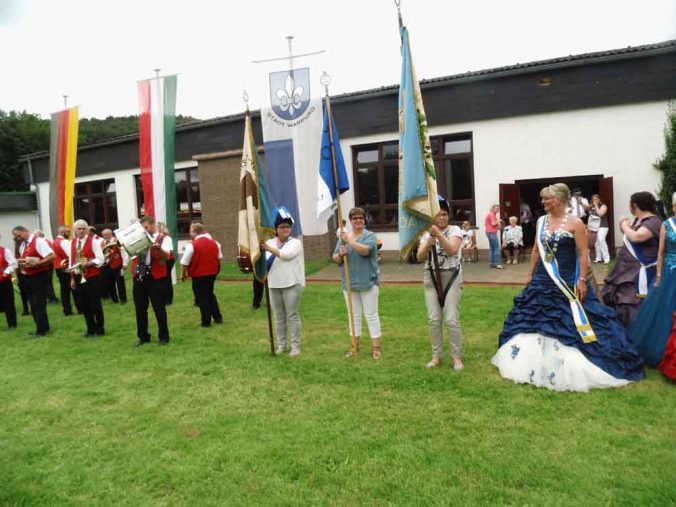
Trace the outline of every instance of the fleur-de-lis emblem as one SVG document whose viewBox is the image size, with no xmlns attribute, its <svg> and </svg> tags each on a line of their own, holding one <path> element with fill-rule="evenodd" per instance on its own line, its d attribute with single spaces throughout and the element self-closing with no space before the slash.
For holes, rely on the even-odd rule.
<svg viewBox="0 0 676 507">
<path fill-rule="evenodd" d="M 301 99 L 304 89 L 302 86 L 296 86 L 293 78 L 291 74 L 289 74 L 286 79 L 284 88 L 276 89 L 276 95 L 280 102 L 279 108 L 283 111 L 288 111 L 290 116 L 294 116 L 294 110 L 297 110 L 301 108 Z"/>
<path fill-rule="evenodd" d="M 512 345 L 511 348 L 511 358 L 514 359 L 515 359 L 518 354 L 521 348 L 516 345 Z"/>
</svg>

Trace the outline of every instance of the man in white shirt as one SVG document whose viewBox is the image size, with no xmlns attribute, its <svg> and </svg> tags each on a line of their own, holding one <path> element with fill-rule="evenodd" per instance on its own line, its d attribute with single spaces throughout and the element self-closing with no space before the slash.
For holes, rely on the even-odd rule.
<svg viewBox="0 0 676 507">
<path fill-rule="evenodd" d="M 101 268 L 104 262 L 104 257 L 101 246 L 101 241 L 89 234 L 89 228 L 87 222 L 83 220 L 77 220 L 74 224 L 74 235 L 69 254 L 69 264 L 71 271 L 71 288 L 75 291 L 77 299 L 80 303 L 85 320 L 87 329 L 83 336 L 87 338 L 105 335 L 103 307 L 101 301 Z"/>
<path fill-rule="evenodd" d="M 581 219 L 586 222 L 587 213 L 590 208 L 588 200 L 582 196 L 581 190 L 579 188 L 575 188 L 572 192 L 572 196 L 570 202 L 571 214 Z"/>
<path fill-rule="evenodd" d="M 54 252 L 45 239 L 32 234 L 24 226 L 16 226 L 12 231 L 15 242 L 19 244 L 19 254 L 18 265 L 24 277 L 32 314 L 37 330 L 29 335 L 38 338 L 45 336 L 50 329 L 46 310 L 47 294 L 47 287 L 49 283 L 50 267 L 53 262 Z"/>
<path fill-rule="evenodd" d="M 0 311 L 4 312 L 9 330 L 15 329 L 17 324 L 16 311 L 14 300 L 13 282 L 12 281 L 14 273 L 18 265 L 14 255 L 10 249 L 0 245 Z"/>
</svg>

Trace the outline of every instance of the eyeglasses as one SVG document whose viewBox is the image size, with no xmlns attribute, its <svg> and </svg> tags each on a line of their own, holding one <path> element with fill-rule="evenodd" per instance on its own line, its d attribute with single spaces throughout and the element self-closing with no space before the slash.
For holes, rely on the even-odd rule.
<svg viewBox="0 0 676 507">
<path fill-rule="evenodd" d="M 351 217 L 351 220 L 364 220 L 364 217 L 362 216 L 355 216 Z"/>
</svg>

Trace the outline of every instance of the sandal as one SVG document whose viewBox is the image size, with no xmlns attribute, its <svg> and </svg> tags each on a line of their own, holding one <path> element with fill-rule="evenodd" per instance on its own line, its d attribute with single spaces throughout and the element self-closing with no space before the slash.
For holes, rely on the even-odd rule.
<svg viewBox="0 0 676 507">
<path fill-rule="evenodd" d="M 376 360 L 380 359 L 381 355 L 381 350 L 380 346 L 373 346 L 372 349 L 372 357 L 375 361 Z"/>
<path fill-rule="evenodd" d="M 352 358 L 357 356 L 359 352 L 359 343 L 358 341 L 354 341 L 351 345 L 350 349 L 346 352 L 345 357 L 348 358 Z"/>
</svg>

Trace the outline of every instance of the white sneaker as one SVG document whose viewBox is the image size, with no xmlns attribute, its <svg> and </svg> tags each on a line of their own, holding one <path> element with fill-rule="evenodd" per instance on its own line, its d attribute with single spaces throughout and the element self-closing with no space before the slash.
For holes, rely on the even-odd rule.
<svg viewBox="0 0 676 507">
<path fill-rule="evenodd" d="M 497 266 L 496 264 L 496 269 L 504 269 L 503 265 L 502 264 L 498 264 Z"/>
<path fill-rule="evenodd" d="M 433 368 L 437 367 L 440 363 L 440 360 L 437 358 L 433 358 L 426 364 L 426 368 L 430 369 Z"/>
<path fill-rule="evenodd" d="M 453 370 L 456 371 L 460 371 L 464 369 L 464 363 L 463 365 L 462 361 L 458 361 L 454 360 Z"/>
<path fill-rule="evenodd" d="M 294 357 L 300 355 L 301 351 L 300 352 L 300 348 L 295 348 L 293 346 L 289 355 L 290 357 Z"/>
<path fill-rule="evenodd" d="M 281 355 L 282 354 L 288 350 L 287 346 L 283 345 L 279 345 L 277 348 L 276 353 L 277 355 Z"/>
<path fill-rule="evenodd" d="M 512 262 L 513 265 L 517 265 L 518 264 L 518 260 L 516 259 L 515 258 Z"/>
</svg>

